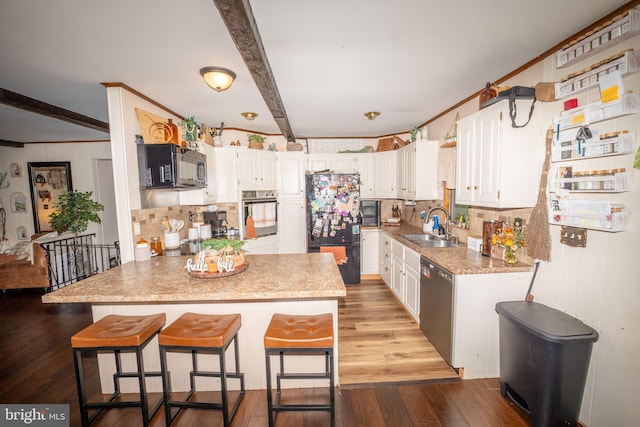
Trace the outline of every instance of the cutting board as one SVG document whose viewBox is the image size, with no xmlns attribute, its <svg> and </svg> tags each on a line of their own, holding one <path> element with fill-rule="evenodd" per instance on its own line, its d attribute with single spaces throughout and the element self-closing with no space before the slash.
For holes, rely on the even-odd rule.
<svg viewBox="0 0 640 427">
<path fill-rule="evenodd" d="M 136 115 L 139 122 L 141 134 L 143 138 L 145 144 L 154 144 L 158 143 L 151 135 L 150 130 L 153 125 L 157 123 L 168 124 L 168 119 L 164 117 L 148 112 L 139 108 L 135 108 Z M 178 141 L 182 141 L 182 137 L 180 134 L 180 127 L 178 126 L 179 137 Z"/>
</svg>

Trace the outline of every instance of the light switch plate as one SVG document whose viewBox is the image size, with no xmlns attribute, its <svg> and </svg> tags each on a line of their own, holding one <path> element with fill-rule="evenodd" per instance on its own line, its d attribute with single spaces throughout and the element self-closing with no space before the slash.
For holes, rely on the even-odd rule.
<svg viewBox="0 0 640 427">
<path fill-rule="evenodd" d="M 134 222 L 133 225 L 134 231 L 134 235 L 136 235 L 136 236 L 141 234 L 140 222 Z"/>
<path fill-rule="evenodd" d="M 574 247 L 586 247 L 587 239 L 587 230 L 583 228 L 574 227 L 566 226 L 562 226 L 561 231 L 561 235 L 560 242 L 569 246 Z"/>
</svg>

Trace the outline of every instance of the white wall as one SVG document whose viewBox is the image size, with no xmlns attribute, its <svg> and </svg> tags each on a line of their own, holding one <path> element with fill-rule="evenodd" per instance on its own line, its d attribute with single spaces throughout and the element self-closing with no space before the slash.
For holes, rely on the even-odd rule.
<svg viewBox="0 0 640 427">
<path fill-rule="evenodd" d="M 9 171 L 9 164 L 16 163 L 22 168 L 22 177 L 11 177 L 9 173 L 7 179 L 10 184 L 8 188 L 0 189 L 0 198 L 7 213 L 6 236 L 13 246 L 17 241 L 17 227 L 22 226 L 26 227 L 28 236 L 34 233 L 34 224 L 31 203 L 27 163 L 32 162 L 57 161 L 70 161 L 73 189 L 81 191 L 92 191 L 95 195 L 94 180 L 92 166 L 95 159 L 111 159 L 110 143 L 106 142 L 91 143 L 27 144 L 22 148 L 12 147 L 0 147 L 0 172 Z M 27 198 L 27 213 L 17 213 L 11 212 L 10 203 L 10 195 L 16 192 L 22 192 Z M 96 224 L 90 223 L 87 233 L 97 233 L 98 229 Z"/>
<path fill-rule="evenodd" d="M 640 263 L 637 255 L 640 238 L 640 170 L 633 169 L 633 154 L 572 162 L 573 170 L 593 170 L 625 167 L 627 171 L 633 171 L 633 183 L 631 192 L 612 194 L 572 194 L 573 198 L 604 200 L 625 205 L 625 210 L 630 211 L 630 225 L 627 231 L 616 233 L 587 230 L 587 248 L 573 248 L 560 243 L 560 226 L 551 226 L 552 258 L 550 262 L 541 264 L 533 290 L 536 301 L 563 311 L 580 319 L 599 332 L 599 340 L 594 346 L 580 416 L 581 421 L 590 426 L 625 426 L 637 424 L 637 400 L 640 395 L 640 298 Z M 551 57 L 516 76 L 503 84 L 530 86 L 542 81 L 559 81 L 569 74 L 590 66 L 627 49 L 640 49 L 640 36 L 636 36 L 596 54 L 570 67 L 559 70 L 555 69 L 555 58 Z M 626 129 L 635 133 L 640 141 L 640 113 L 613 120 L 592 124 L 590 129 L 598 129 L 603 133 Z M 553 117 L 563 110 L 564 99 L 550 103 L 536 102 L 536 109 L 543 114 L 542 122 L 544 127 L 551 126 Z M 455 115 L 455 111 L 429 125 L 429 138 L 442 140 Z M 624 89 L 640 93 L 640 73 L 623 78 Z M 580 105 L 599 100 L 599 90 L 595 88 L 577 95 Z M 475 99 L 457 109 L 462 118 L 478 109 L 478 100 Z M 560 164 L 552 162 L 550 176 Z M 513 161 L 528 161 L 524 158 Z"/>
</svg>

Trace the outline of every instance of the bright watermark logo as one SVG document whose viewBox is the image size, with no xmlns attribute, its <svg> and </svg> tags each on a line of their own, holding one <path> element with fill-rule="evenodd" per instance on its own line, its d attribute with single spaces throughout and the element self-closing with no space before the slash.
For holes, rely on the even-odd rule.
<svg viewBox="0 0 640 427">
<path fill-rule="evenodd" d="M 69 404 L 49 404 L 51 405 L 41 404 L 36 405 L 30 404 L 0 404 L 0 427 L 27 426 L 50 427 L 69 427 Z"/>
</svg>

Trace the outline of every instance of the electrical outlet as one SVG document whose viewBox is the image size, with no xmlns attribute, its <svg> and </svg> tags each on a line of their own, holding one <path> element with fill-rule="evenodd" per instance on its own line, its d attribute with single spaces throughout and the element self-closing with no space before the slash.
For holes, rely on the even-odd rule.
<svg viewBox="0 0 640 427">
<path fill-rule="evenodd" d="M 134 235 L 140 235 L 141 233 L 140 222 L 134 222 L 133 225 L 134 231 Z"/>
</svg>

